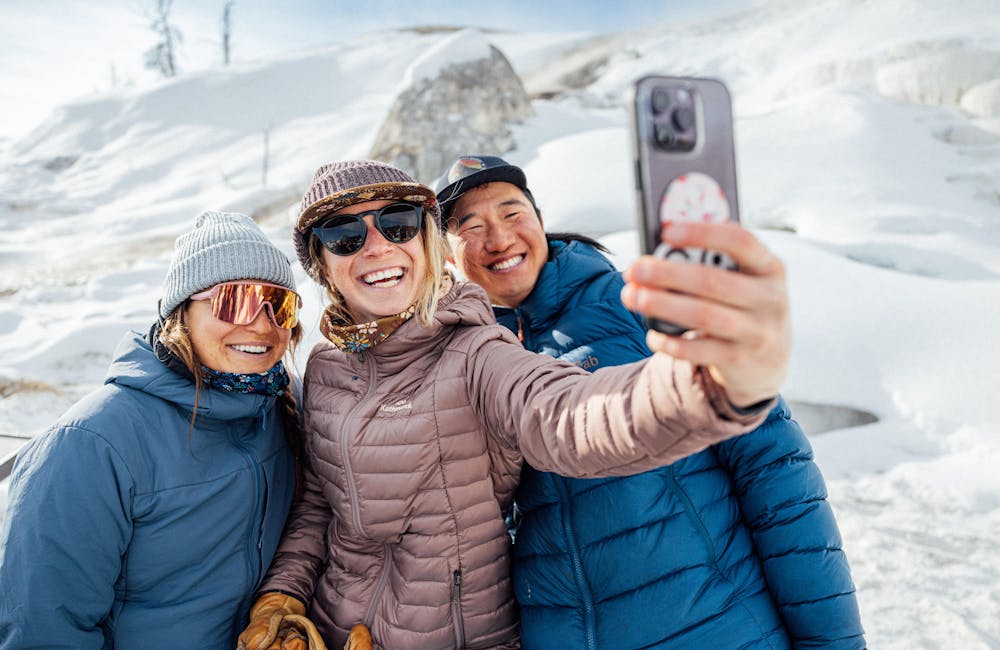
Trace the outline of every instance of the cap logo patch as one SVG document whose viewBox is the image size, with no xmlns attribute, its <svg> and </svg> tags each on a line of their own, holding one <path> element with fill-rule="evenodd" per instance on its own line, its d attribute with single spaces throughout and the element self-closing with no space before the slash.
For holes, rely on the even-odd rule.
<svg viewBox="0 0 1000 650">
<path fill-rule="evenodd" d="M 473 157 L 461 158 L 454 164 L 449 172 L 448 178 L 449 184 L 457 180 L 472 173 L 486 169 L 486 165 L 481 159 Z"/>
</svg>

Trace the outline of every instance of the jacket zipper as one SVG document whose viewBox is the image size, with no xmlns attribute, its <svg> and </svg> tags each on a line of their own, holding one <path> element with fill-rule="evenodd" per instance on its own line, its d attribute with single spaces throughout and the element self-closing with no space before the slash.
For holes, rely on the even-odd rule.
<svg viewBox="0 0 1000 650">
<path fill-rule="evenodd" d="M 273 402 L 277 398 L 268 398 L 263 401 L 259 410 L 259 414 L 261 421 L 261 430 L 266 432 L 267 426 L 267 416 L 269 409 Z"/>
<path fill-rule="evenodd" d="M 586 580 L 579 545 L 572 524 L 572 508 L 567 505 L 562 508 L 562 526 L 566 541 L 566 549 L 569 556 L 578 594 L 583 607 L 584 641 L 586 650 L 597 650 L 595 606 L 593 600 L 593 594 Z M 518 307 L 514 311 L 518 325 L 518 336 L 526 350 L 535 350 L 530 324 L 528 328 L 522 327 L 525 320 L 522 308 Z M 550 475 L 560 495 L 560 503 L 571 504 L 571 498 L 568 487 L 568 479 L 554 474 Z"/>
<path fill-rule="evenodd" d="M 578 592 L 584 611 L 585 648 L 589 650 L 597 650 L 596 637 L 596 623 L 594 611 L 593 595 L 585 578 L 579 545 L 572 527 L 571 514 L 571 499 L 565 478 L 552 474 L 551 476 L 560 494 L 560 501 L 564 504 L 562 508 L 562 524 Z"/>
<path fill-rule="evenodd" d="M 342 422 L 340 437 L 341 441 L 341 450 L 347 483 L 353 522 L 358 535 L 364 536 L 360 512 L 357 487 L 351 464 L 349 452 L 350 448 L 350 441 L 347 432 L 349 423 L 354 414 L 358 411 L 375 390 L 376 369 L 375 369 L 374 357 L 369 364 L 369 386 L 364 396 L 352 408 Z M 359 353 L 359 360 L 363 363 L 365 359 L 363 355 Z"/>
<path fill-rule="evenodd" d="M 384 554 L 383 566 L 371 600 L 365 613 L 363 621 L 364 625 L 370 629 L 372 625 L 376 609 L 389 578 L 391 566 L 390 544 L 385 544 L 383 548 Z"/>
<path fill-rule="evenodd" d="M 266 473 L 262 473 L 263 492 L 262 505 L 260 516 L 260 520 L 258 528 L 257 549 L 257 554 L 258 566 L 262 572 L 264 568 L 264 563 L 262 555 L 262 551 L 264 528 L 267 515 L 267 509 L 269 489 Z M 254 589 L 256 589 L 256 584 L 260 579 L 260 572 L 258 574 Z"/>
<path fill-rule="evenodd" d="M 514 313 L 518 329 L 517 336 L 523 347 L 528 350 L 533 350 L 532 343 L 532 339 L 530 329 L 530 324 L 527 330 L 524 326 L 525 320 L 523 314 L 523 310 L 519 307 L 514 309 Z"/>
<path fill-rule="evenodd" d="M 460 650 L 465 647 L 465 639 L 464 620 L 462 615 L 461 600 L 461 591 L 462 573 L 460 568 L 454 570 L 452 576 L 452 584 L 451 605 L 456 642 L 456 647 Z"/>
<path fill-rule="evenodd" d="M 265 504 L 261 494 L 261 487 L 263 482 L 260 464 L 249 450 L 239 440 L 238 435 L 234 428 L 230 428 L 233 444 L 244 456 L 248 464 L 253 484 L 253 492 L 256 496 L 253 515 L 248 519 L 246 561 L 248 572 L 248 591 L 254 590 L 262 573 L 263 561 L 261 556 L 262 548 L 262 532 Z M 256 553 L 251 549 L 252 545 L 256 547 Z"/>
<path fill-rule="evenodd" d="M 674 466 L 670 466 L 666 473 L 669 479 L 671 489 L 683 504 L 685 510 L 697 529 L 704 541 L 707 550 L 711 559 L 712 566 L 721 574 L 721 571 L 718 566 L 718 558 L 716 551 L 715 544 L 702 519 L 686 491 L 682 488 L 677 480 Z"/>
</svg>

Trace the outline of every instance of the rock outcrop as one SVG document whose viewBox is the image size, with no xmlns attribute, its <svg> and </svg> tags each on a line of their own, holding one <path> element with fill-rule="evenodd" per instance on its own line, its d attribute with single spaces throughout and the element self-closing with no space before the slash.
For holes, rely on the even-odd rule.
<svg viewBox="0 0 1000 650">
<path fill-rule="evenodd" d="M 433 185 L 436 179 L 457 156 L 469 154 L 501 155 L 514 147 L 511 125 L 533 114 L 533 109 L 522 82 L 502 52 L 491 44 L 482 48 L 483 58 L 466 59 L 439 67 L 435 76 L 417 78 L 397 98 L 378 134 L 370 154 L 372 158 L 391 163 L 407 171 L 420 181 Z M 470 36 L 450 45 L 455 48 L 467 46 Z"/>
</svg>

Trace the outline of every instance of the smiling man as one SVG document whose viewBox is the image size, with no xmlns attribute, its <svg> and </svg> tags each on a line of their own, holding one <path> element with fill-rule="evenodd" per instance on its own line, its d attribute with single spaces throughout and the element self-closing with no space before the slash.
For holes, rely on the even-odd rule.
<svg viewBox="0 0 1000 650">
<path fill-rule="evenodd" d="M 571 479 L 524 466 L 516 500 L 523 515 L 514 546 L 514 587 L 520 608 L 523 647 L 624 648 L 865 647 L 853 584 L 823 483 L 806 438 L 782 401 L 758 429 L 667 466 L 634 476 L 599 479 Z M 522 170 L 496 156 L 459 157 L 438 184 L 437 195 L 454 265 L 488 292 L 498 321 L 518 334 L 525 348 L 569 361 L 587 370 L 628 363 L 651 355 L 643 321 L 623 304 L 637 306 L 637 296 L 623 291 L 624 279 L 602 252 L 602 245 L 580 234 L 548 233 Z M 788 310 L 783 267 L 748 231 L 710 225 L 693 227 L 685 244 L 717 249 L 706 237 L 725 237 L 736 259 L 766 261 L 759 264 L 742 264 L 742 273 L 650 259 L 697 310 L 677 309 L 681 319 L 702 310 L 699 339 L 747 354 L 747 344 L 725 336 L 722 321 L 732 319 L 759 341 L 781 338 L 784 318 L 771 321 L 755 317 L 769 309 Z M 648 342 L 680 359 L 707 366 L 697 355 L 699 340 L 652 333 Z M 756 354 L 773 354 L 758 344 Z"/>
<path fill-rule="evenodd" d="M 533 320 L 542 313 L 537 308 L 570 300 L 566 307 L 576 312 L 574 329 L 587 328 L 578 338 L 594 341 L 602 338 L 611 349 L 604 350 L 611 358 L 626 355 L 633 361 L 651 354 L 644 341 L 644 329 L 641 318 L 625 310 L 618 301 L 617 306 L 630 322 L 613 326 L 608 332 L 606 318 L 581 318 L 578 306 L 604 301 L 598 298 L 613 293 L 615 301 L 623 285 L 621 275 L 601 253 L 608 250 L 591 238 L 575 233 L 545 233 L 541 216 L 522 170 L 497 157 L 470 156 L 458 159 L 439 184 L 438 199 L 447 218 L 443 221 L 453 255 L 451 260 L 465 277 L 484 288 L 493 303 L 498 321 L 517 333 L 527 348 L 566 359 L 593 371 L 599 365 L 591 345 L 561 346 L 553 340 L 553 331 L 566 331 L 558 326 L 547 332 L 523 329 L 524 320 Z M 542 276 L 551 277 L 553 281 L 533 295 Z"/>
<path fill-rule="evenodd" d="M 471 170 L 474 187 L 456 188 L 462 193 L 451 210 L 451 220 L 448 225 L 449 242 L 457 253 L 454 260 L 468 279 L 482 286 L 495 304 L 517 308 L 531 292 L 549 256 L 548 243 L 531 194 L 527 189 L 524 174 L 519 168 L 505 164 L 498 158 L 461 158 L 455 165 L 460 171 Z M 486 170 L 483 160 L 493 165 Z"/>
</svg>

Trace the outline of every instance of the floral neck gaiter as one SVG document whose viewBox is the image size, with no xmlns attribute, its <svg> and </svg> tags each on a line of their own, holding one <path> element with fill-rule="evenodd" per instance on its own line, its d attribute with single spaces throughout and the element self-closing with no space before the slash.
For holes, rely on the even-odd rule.
<svg viewBox="0 0 1000 650">
<path fill-rule="evenodd" d="M 213 388 L 229 392 L 259 394 L 271 396 L 277 396 L 284 393 L 290 381 L 289 377 L 281 361 L 265 373 L 254 373 L 246 374 L 221 372 L 202 366 L 202 376 L 206 384 Z"/>
<path fill-rule="evenodd" d="M 336 348 L 349 353 L 357 353 L 373 347 L 387 338 L 401 325 L 415 315 L 416 307 L 415 303 L 405 311 L 395 315 L 387 316 L 371 322 L 349 325 L 334 322 L 331 310 L 327 309 L 324 313 L 321 320 L 321 332 Z"/>
</svg>

